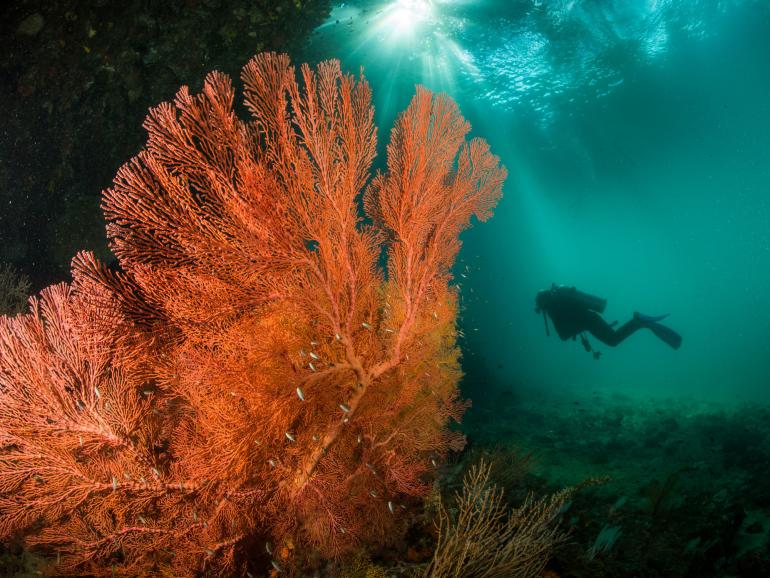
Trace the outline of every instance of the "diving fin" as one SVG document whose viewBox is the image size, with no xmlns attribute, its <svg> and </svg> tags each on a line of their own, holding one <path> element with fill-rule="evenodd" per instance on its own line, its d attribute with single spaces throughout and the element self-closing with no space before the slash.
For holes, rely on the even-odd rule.
<svg viewBox="0 0 770 578">
<path fill-rule="evenodd" d="M 655 316 L 651 316 L 642 314 L 638 312 L 634 312 L 634 318 L 644 324 L 652 323 L 656 323 L 664 319 L 670 315 L 666 314 Z"/>
<path fill-rule="evenodd" d="M 674 349 L 677 349 L 681 346 L 682 338 L 679 334 L 672 329 L 668 327 L 655 322 L 645 324 L 645 327 L 649 328 L 656 336 Z"/>
</svg>

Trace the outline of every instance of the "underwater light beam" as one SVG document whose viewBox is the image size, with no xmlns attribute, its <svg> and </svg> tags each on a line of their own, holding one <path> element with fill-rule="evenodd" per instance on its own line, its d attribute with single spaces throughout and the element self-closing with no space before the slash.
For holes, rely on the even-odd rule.
<svg viewBox="0 0 770 578">
<path fill-rule="evenodd" d="M 392 27 L 395 35 L 407 34 L 412 33 L 419 24 L 423 22 L 431 19 L 434 15 L 433 3 L 429 0 L 396 0 L 387 11 L 388 13 L 387 20 Z"/>
</svg>

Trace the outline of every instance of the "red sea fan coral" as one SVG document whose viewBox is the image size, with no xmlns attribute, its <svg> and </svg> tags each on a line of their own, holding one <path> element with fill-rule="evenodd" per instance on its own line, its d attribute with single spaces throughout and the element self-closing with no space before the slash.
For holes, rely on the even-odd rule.
<svg viewBox="0 0 770 578">
<path fill-rule="evenodd" d="M 251 121 L 240 121 L 233 111 L 234 91 L 226 75 L 210 73 L 199 96 L 183 88 L 174 100 L 151 110 L 145 124 L 150 136 L 145 150 L 121 168 L 103 200 L 109 238 L 121 268 L 116 273 L 83 252 L 73 260 L 73 285 L 47 288 L 26 315 L 0 320 L 0 534 L 21 534 L 56 553 L 57 573 L 106 575 L 171 574 L 239 575 L 247 572 L 256 540 L 291 540 L 332 556 L 354 545 L 387 540 L 399 535 L 404 505 L 429 489 L 437 460 L 465 442 L 446 426 L 465 409 L 456 389 L 461 375 L 456 342 L 457 292 L 449 285 L 460 234 L 475 216 L 486 220 L 500 195 L 505 172 L 481 139 L 466 140 L 469 128 L 450 99 L 420 88 L 392 131 L 385 174 L 369 175 L 377 144 L 370 90 L 365 80 L 342 74 L 336 60 L 300 69 L 301 85 L 286 55 L 258 54 L 242 74 Z"/>
</svg>

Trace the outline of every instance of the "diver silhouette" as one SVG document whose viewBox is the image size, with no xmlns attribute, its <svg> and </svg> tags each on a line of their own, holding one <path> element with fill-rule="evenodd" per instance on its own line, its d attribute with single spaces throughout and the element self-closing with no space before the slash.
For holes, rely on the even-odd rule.
<svg viewBox="0 0 770 578">
<path fill-rule="evenodd" d="M 550 289 L 538 292 L 535 301 L 535 312 L 543 314 L 546 331 L 546 335 L 550 335 L 547 320 L 549 316 L 561 340 L 576 339 L 578 334 L 585 349 L 598 359 L 601 353 L 593 350 L 583 332 L 588 332 L 601 342 L 612 347 L 616 346 L 638 330 L 644 328 L 650 329 L 656 336 L 674 349 L 678 349 L 681 345 L 682 337 L 670 328 L 658 323 L 669 315 L 649 316 L 634 312 L 632 319 L 617 329 L 613 329 L 617 322 L 609 323 L 600 316 L 606 307 L 606 300 L 580 291 L 573 287 L 553 284 Z"/>
</svg>

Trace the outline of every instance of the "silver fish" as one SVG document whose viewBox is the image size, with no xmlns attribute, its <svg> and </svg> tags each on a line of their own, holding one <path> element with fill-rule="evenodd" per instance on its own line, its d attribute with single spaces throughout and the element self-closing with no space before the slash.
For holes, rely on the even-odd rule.
<svg viewBox="0 0 770 578">
<path fill-rule="evenodd" d="M 214 551 L 210 549 L 206 549 L 205 551 L 208 556 L 210 557 L 214 556 L 215 552 Z"/>
<path fill-rule="evenodd" d="M 276 571 L 280 573 L 282 570 L 281 566 L 274 560 L 271 560 L 271 564 Z"/>
<path fill-rule="evenodd" d="M 265 548 L 267 553 L 270 555 L 272 555 L 272 551 L 271 544 L 268 540 L 265 544 Z"/>
<path fill-rule="evenodd" d="M 385 328 L 385 332 L 390 333 L 394 333 L 394 330 L 389 328 Z"/>
<path fill-rule="evenodd" d="M 152 470 L 153 474 L 157 477 L 159 478 L 160 476 L 160 471 L 153 467 Z"/>
<path fill-rule="evenodd" d="M 310 344 L 312 346 L 317 346 L 319 343 L 316 341 L 311 341 Z"/>
<path fill-rule="evenodd" d="M 115 490 L 116 492 L 118 483 L 117 484 L 117 479 L 114 475 L 112 478 L 112 488 L 114 492 Z"/>
<path fill-rule="evenodd" d="M 296 390 L 297 395 L 301 401 L 305 401 L 304 393 L 300 387 L 297 387 Z"/>
<path fill-rule="evenodd" d="M 341 340 L 341 335 L 339 333 L 335 333 L 335 337 L 338 341 Z"/>
<path fill-rule="evenodd" d="M 309 354 L 311 358 L 315 360 L 319 360 L 319 356 L 312 351 Z"/>
<path fill-rule="evenodd" d="M 388 508 L 392 515 L 393 513 L 394 515 L 395 510 L 394 506 L 392 502 L 393 501 L 388 501 Z"/>
<path fill-rule="evenodd" d="M 313 363 L 311 362 L 308 363 L 309 368 L 313 371 L 316 371 L 316 369 Z"/>
<path fill-rule="evenodd" d="M 99 398 L 100 400 L 101 396 L 100 391 L 99 390 L 95 385 L 94 388 L 94 392 L 98 400 Z"/>
<path fill-rule="evenodd" d="M 271 459 L 269 459 L 268 462 L 269 463 L 271 467 L 276 467 L 276 463 L 275 460 Z"/>
<path fill-rule="evenodd" d="M 342 411 L 346 413 L 348 413 L 351 411 L 350 407 L 343 403 L 342 403 L 338 405 Z"/>
<path fill-rule="evenodd" d="M 438 465 L 435 459 L 431 458 L 431 463 L 434 467 L 438 467 Z"/>
<path fill-rule="evenodd" d="M 285 432 L 285 436 L 289 441 L 294 442 L 296 441 L 294 436 L 289 432 Z"/>
<path fill-rule="evenodd" d="M 371 497 L 376 498 L 377 496 L 376 492 L 374 490 L 370 490 L 369 494 Z"/>
<path fill-rule="evenodd" d="M 371 325 L 366 322 L 364 322 L 363 321 L 362 326 L 367 329 L 371 329 L 372 328 Z"/>
</svg>

